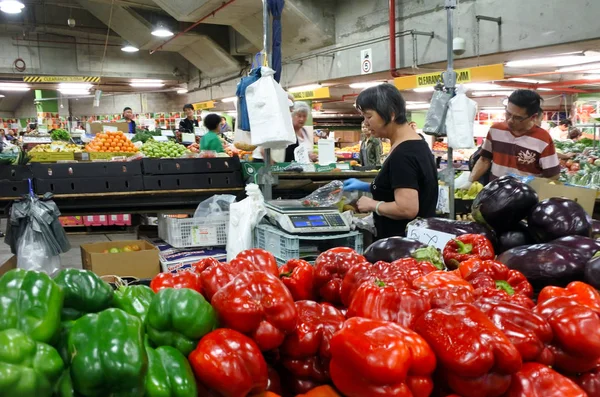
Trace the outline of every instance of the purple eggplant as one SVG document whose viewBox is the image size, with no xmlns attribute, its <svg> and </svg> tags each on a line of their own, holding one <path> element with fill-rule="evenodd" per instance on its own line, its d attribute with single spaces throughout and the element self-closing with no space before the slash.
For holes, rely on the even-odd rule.
<svg viewBox="0 0 600 397">
<path fill-rule="evenodd" d="M 497 260 L 503 263 L 510 268 L 522 272 L 537 291 L 548 285 L 565 286 L 573 281 L 579 281 L 583 279 L 586 262 L 586 258 L 574 249 L 560 245 L 547 243 L 527 246 L 517 247 L 507 251 L 498 256 Z"/>
<path fill-rule="evenodd" d="M 534 189 L 512 177 L 508 176 L 504 176 L 489 183 L 478 195 L 474 201 L 472 207 L 472 216 L 477 222 L 488 226 L 498 233 L 515 230 L 518 223 L 526 217 L 538 202 L 538 196 Z"/>
<path fill-rule="evenodd" d="M 544 200 L 534 207 L 528 218 L 528 228 L 539 242 L 548 242 L 561 237 L 572 236 L 576 235 L 590 237 L 592 229 L 586 211 L 576 202 L 569 199 L 556 197 Z"/>
<path fill-rule="evenodd" d="M 497 254 L 500 254 L 513 248 L 522 246 L 535 244 L 535 242 L 528 230 L 519 229 L 521 230 L 516 230 L 505 232 L 499 235 L 498 240 L 498 245 L 496 251 Z"/>
<path fill-rule="evenodd" d="M 593 219 L 591 220 L 592 230 L 592 238 L 596 239 L 600 238 L 600 221 L 598 220 Z"/>
<path fill-rule="evenodd" d="M 391 238 L 382 239 L 375 242 L 366 249 L 364 253 L 365 258 L 371 263 L 375 263 L 379 261 L 390 262 L 390 263 L 398 259 L 409 257 L 418 249 L 427 247 L 427 245 L 412 239 L 401 237 L 389 237 Z"/>
<path fill-rule="evenodd" d="M 592 286 L 597 289 L 600 289 L 600 256 L 595 256 L 590 259 L 586 265 L 584 273 L 584 281 Z"/>
<path fill-rule="evenodd" d="M 485 226 L 475 222 L 465 221 L 458 221 L 441 218 L 419 218 L 410 222 L 408 226 L 420 227 L 442 232 L 457 236 L 465 234 L 481 234 L 488 238 L 495 246 L 497 242 L 497 239 L 495 233 Z"/>
<path fill-rule="evenodd" d="M 567 236 L 554 240 L 549 243 L 556 244 L 571 248 L 575 250 L 585 257 L 586 260 L 590 260 L 596 253 L 600 251 L 600 241 L 595 240 L 591 238 L 583 236 Z"/>
</svg>

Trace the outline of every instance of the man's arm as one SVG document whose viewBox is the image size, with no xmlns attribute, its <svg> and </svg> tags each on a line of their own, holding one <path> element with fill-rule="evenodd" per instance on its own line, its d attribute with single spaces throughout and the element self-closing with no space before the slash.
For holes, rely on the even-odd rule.
<svg viewBox="0 0 600 397">
<path fill-rule="evenodd" d="M 483 157 L 480 157 L 473 169 L 470 176 L 469 181 L 472 182 L 478 181 L 490 168 L 491 166 L 491 160 L 487 158 Z"/>
</svg>

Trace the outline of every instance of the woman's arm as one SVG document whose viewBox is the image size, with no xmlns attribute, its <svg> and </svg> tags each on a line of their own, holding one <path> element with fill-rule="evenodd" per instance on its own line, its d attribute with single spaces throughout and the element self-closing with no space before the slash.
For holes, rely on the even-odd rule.
<svg viewBox="0 0 600 397">
<path fill-rule="evenodd" d="M 357 204 L 358 208 L 361 212 L 374 212 L 378 211 L 380 215 L 394 220 L 413 219 L 417 217 L 419 210 L 419 194 L 417 190 L 408 188 L 400 188 L 394 190 L 394 202 L 380 202 L 364 196 L 360 198 Z"/>
</svg>

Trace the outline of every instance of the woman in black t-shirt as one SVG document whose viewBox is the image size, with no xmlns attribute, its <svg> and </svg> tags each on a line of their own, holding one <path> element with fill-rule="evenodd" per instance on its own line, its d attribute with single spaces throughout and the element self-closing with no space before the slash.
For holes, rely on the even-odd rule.
<svg viewBox="0 0 600 397">
<path fill-rule="evenodd" d="M 407 223 L 418 217 L 435 217 L 438 191 L 437 169 L 433 155 L 429 147 L 419 134 L 409 125 L 406 115 L 406 104 L 399 91 L 391 84 L 383 84 L 365 90 L 357 97 L 356 106 L 365 118 L 365 124 L 376 138 L 391 139 L 391 151 L 372 185 L 353 178 L 344 182 L 344 190 L 350 191 L 357 190 L 372 193 L 373 199 L 364 196 L 356 203 L 360 212 L 373 212 L 378 239 L 394 236 L 405 236 Z"/>
</svg>

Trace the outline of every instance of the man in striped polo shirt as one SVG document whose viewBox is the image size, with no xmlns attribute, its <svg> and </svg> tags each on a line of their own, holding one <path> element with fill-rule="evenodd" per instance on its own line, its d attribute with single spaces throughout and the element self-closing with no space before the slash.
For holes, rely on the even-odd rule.
<svg viewBox="0 0 600 397">
<path fill-rule="evenodd" d="M 481 152 L 481 156 L 472 171 L 470 181 L 477 181 L 491 168 L 491 180 L 510 174 L 558 179 L 560 171 L 559 161 L 552 138 L 547 131 L 536 125 L 535 121 L 541 109 L 541 97 L 533 90 L 517 90 L 510 95 L 506 110 L 506 122 L 496 123 L 491 126 Z"/>
</svg>

